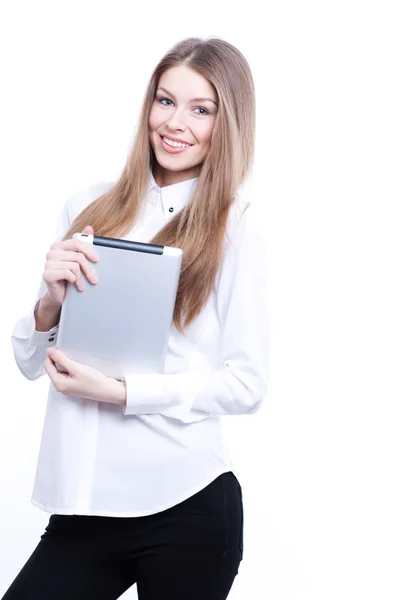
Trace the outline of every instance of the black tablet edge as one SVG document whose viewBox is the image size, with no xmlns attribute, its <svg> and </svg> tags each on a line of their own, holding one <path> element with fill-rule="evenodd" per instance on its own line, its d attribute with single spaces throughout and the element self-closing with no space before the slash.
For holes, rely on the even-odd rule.
<svg viewBox="0 0 400 600">
<path fill-rule="evenodd" d="M 127 250 L 162 255 L 164 251 L 164 246 L 145 243 L 101 236 L 93 236 L 93 245 L 103 246 L 108 247 Z"/>
</svg>

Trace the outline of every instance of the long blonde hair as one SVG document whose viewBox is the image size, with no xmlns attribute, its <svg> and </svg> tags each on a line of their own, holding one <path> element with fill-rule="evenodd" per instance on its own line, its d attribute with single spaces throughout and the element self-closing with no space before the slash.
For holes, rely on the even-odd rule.
<svg viewBox="0 0 400 600">
<path fill-rule="evenodd" d="M 136 134 L 125 165 L 119 178 L 113 187 L 85 208 L 76 218 L 63 239 L 67 239 L 90 223 L 98 236 L 123 237 L 131 230 L 146 196 L 151 171 L 155 158 L 149 140 L 148 127 L 149 117 L 160 77 L 170 68 L 182 65 L 189 67 L 207 79 L 215 88 L 218 98 L 218 110 L 209 151 L 201 167 L 197 183 L 190 202 L 163 227 L 148 243 L 178 247 L 183 249 L 183 260 L 174 313 L 173 323 L 181 333 L 199 314 L 209 298 L 222 258 L 224 237 L 230 209 L 239 188 L 245 180 L 253 164 L 255 131 L 255 98 L 253 78 L 247 61 L 235 47 L 222 39 L 213 37 L 208 39 L 188 38 L 175 45 L 162 59 L 152 74 L 144 99 Z"/>
</svg>

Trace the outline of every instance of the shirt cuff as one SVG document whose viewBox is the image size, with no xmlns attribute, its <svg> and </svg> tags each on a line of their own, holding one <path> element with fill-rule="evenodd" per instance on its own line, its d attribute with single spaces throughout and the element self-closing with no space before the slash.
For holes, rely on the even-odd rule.
<svg viewBox="0 0 400 600">
<path fill-rule="evenodd" d="M 174 418 L 185 419 L 190 411 L 199 388 L 200 378 L 199 374 L 194 372 L 183 372 L 170 374 L 128 374 L 124 376 L 126 387 L 126 402 L 123 406 L 124 415 L 157 414 L 163 414 Z"/>
<path fill-rule="evenodd" d="M 56 343 L 58 331 L 58 325 L 49 331 L 41 332 L 43 331 L 37 331 L 34 327 L 30 340 L 30 345 L 37 347 L 49 347 L 55 345 Z"/>
<path fill-rule="evenodd" d="M 35 311 L 37 304 L 31 314 L 28 329 L 30 333 L 29 340 L 29 345 L 35 347 L 47 347 L 54 346 L 56 343 L 59 326 L 58 324 L 53 327 L 47 331 L 37 331 L 36 328 Z"/>
<path fill-rule="evenodd" d="M 160 412 L 156 409 L 164 405 L 164 395 L 159 375 L 155 374 L 128 374 L 124 376 L 126 388 L 126 403 L 123 407 L 124 415 L 144 414 Z"/>
<path fill-rule="evenodd" d="M 47 347 L 54 346 L 56 343 L 59 325 L 58 324 L 47 331 L 37 331 L 36 328 L 35 311 L 38 304 L 40 300 L 38 300 L 31 314 L 30 322 L 29 327 L 31 333 L 29 340 L 30 345 L 36 347 Z"/>
</svg>

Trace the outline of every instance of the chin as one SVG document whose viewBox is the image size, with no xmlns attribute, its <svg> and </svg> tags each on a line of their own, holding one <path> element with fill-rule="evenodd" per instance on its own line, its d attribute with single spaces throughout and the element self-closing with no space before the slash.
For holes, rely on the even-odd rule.
<svg viewBox="0 0 400 600">
<path fill-rule="evenodd" d="M 173 171 L 184 171 L 195 168 L 198 164 L 192 162 L 188 163 L 183 161 L 178 161 L 172 157 L 169 159 L 164 157 L 166 156 L 160 157 L 156 152 L 155 154 L 156 160 L 160 166 L 168 170 Z"/>
</svg>

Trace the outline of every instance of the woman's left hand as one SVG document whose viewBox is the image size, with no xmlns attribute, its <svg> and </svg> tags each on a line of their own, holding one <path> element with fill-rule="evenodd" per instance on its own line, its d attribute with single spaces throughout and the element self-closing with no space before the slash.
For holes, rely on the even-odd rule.
<svg viewBox="0 0 400 600">
<path fill-rule="evenodd" d="M 51 347 L 47 349 L 48 356 L 44 363 L 44 368 L 52 381 L 56 390 L 62 394 L 82 397 L 103 402 L 118 404 L 126 404 L 126 388 L 124 382 L 105 375 L 96 369 L 69 359 L 63 352 L 55 347 Z M 68 373 L 62 373 L 57 370 L 55 363 L 56 362 Z"/>
</svg>

